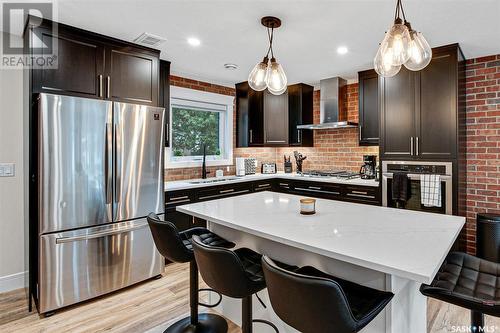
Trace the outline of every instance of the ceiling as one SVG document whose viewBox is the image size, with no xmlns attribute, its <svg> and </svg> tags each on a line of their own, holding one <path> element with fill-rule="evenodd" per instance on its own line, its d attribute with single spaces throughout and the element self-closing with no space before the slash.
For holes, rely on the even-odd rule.
<svg viewBox="0 0 500 333">
<path fill-rule="evenodd" d="M 393 17 L 395 0 L 247 0 L 144 0 L 138 1 L 98 0 L 58 0 L 58 21 L 125 40 L 131 41 L 145 31 L 166 38 L 166 42 L 160 46 L 162 58 L 172 62 L 171 71 L 175 74 L 230 86 L 237 82 L 245 81 L 249 72 L 256 63 L 262 59 L 267 49 L 267 37 L 265 28 L 260 24 L 260 17 L 268 15 L 276 16 L 282 19 L 282 27 L 275 31 L 275 56 L 285 69 L 289 83 L 303 82 L 316 85 L 320 79 L 339 75 L 349 80 L 355 80 L 357 71 L 372 68 L 372 61 L 381 40 Z M 432 47 L 458 42 L 467 58 L 496 54 L 500 54 L 500 0 L 403 0 L 406 14 L 413 27 L 425 35 Z M 192 47 L 185 41 L 190 37 L 197 37 L 202 41 L 200 46 Z M 339 55 L 336 51 L 339 46 L 348 46 L 349 52 L 345 55 Z M 236 70 L 227 70 L 222 66 L 226 63 L 235 63 L 240 67 Z"/>
</svg>

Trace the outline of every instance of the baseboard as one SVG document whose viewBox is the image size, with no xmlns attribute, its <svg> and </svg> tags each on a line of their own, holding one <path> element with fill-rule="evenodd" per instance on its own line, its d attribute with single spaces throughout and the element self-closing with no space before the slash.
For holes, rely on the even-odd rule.
<svg viewBox="0 0 500 333">
<path fill-rule="evenodd" d="M 14 274 L 3 276 L 0 277 L 0 293 L 2 293 L 17 289 L 24 288 L 25 286 L 25 275 L 27 276 L 26 272 L 20 272 Z"/>
</svg>

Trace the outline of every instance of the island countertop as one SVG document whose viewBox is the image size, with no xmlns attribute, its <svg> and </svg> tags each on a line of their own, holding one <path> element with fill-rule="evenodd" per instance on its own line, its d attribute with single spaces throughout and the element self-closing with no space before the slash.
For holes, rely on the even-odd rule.
<svg viewBox="0 0 500 333">
<path fill-rule="evenodd" d="M 383 207 L 372 206 L 317 198 L 315 215 L 303 215 L 299 213 L 301 196 L 264 191 L 263 192 L 185 205 L 176 207 L 178 211 L 207 220 L 214 223 L 277 242 L 360 266 L 422 283 L 430 283 L 433 279 L 465 223 L 465 217 L 427 213 Z"/>
</svg>

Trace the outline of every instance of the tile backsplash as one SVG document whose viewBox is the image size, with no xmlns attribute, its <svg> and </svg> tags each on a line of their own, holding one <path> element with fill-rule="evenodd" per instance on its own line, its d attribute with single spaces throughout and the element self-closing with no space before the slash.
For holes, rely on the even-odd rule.
<svg viewBox="0 0 500 333">
<path fill-rule="evenodd" d="M 291 156 L 294 162 L 293 153 L 296 149 L 308 158 L 304 161 L 304 169 L 344 169 L 354 171 L 358 171 L 362 163 L 362 157 L 366 154 L 373 154 L 378 155 L 378 146 L 369 147 L 359 146 L 358 141 L 359 132 L 357 128 L 345 129 L 315 130 L 314 135 L 315 147 L 268 147 L 234 148 L 233 157 L 251 157 L 256 158 L 259 164 L 258 171 L 262 162 L 276 162 L 279 170 L 283 170 L 283 155 Z M 171 85 L 227 95 L 235 96 L 235 89 L 171 75 Z M 165 181 L 197 178 L 201 178 L 201 167 L 191 168 L 165 169 Z M 358 122 L 358 83 L 348 85 L 347 95 L 348 120 Z M 235 175 L 235 168 L 234 164 L 230 166 L 214 167 L 208 167 L 209 177 L 214 176 L 217 169 L 222 169 L 225 175 Z M 319 110 L 320 92 L 315 90 L 313 102 L 314 122 L 319 123 Z M 236 134 L 236 116 L 235 114 L 233 126 Z M 233 147 L 237 140 L 233 137 Z M 293 166 L 295 171 L 295 162 Z"/>
</svg>

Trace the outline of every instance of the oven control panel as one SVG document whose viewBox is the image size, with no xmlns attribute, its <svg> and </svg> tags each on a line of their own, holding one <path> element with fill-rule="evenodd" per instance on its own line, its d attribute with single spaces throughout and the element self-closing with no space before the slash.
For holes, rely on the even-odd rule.
<svg viewBox="0 0 500 333">
<path fill-rule="evenodd" d="M 446 166 L 442 165 L 421 165 L 411 164 L 413 165 L 405 164 L 387 164 L 387 172 L 402 172 L 413 173 L 436 174 L 442 174 L 442 175 L 446 174 Z"/>
</svg>

